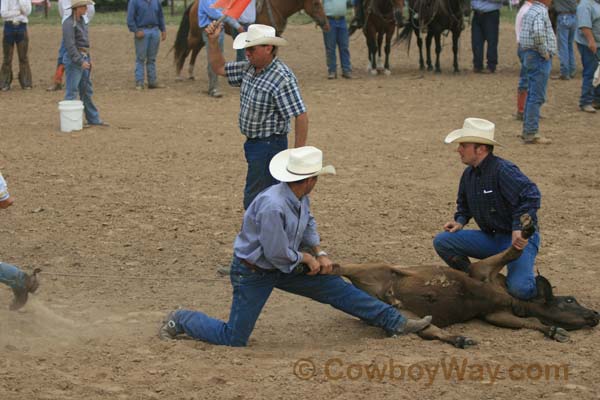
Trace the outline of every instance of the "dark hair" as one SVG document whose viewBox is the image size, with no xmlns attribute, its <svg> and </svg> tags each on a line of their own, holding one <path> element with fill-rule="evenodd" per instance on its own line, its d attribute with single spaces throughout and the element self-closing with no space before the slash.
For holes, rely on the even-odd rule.
<svg viewBox="0 0 600 400">
<path fill-rule="evenodd" d="M 489 153 L 493 153 L 494 149 L 494 147 L 493 145 L 477 143 L 474 143 L 474 147 L 477 148 L 480 146 L 485 146 L 487 149 Z"/>
</svg>

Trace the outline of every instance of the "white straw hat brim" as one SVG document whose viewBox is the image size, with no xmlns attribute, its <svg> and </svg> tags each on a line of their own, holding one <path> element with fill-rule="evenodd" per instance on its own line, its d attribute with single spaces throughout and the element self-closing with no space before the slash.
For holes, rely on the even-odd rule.
<svg viewBox="0 0 600 400">
<path fill-rule="evenodd" d="M 455 143 L 474 143 L 491 145 L 496 146 L 494 145 L 502 146 L 501 144 L 494 140 L 477 135 L 477 133 L 464 128 L 453 131 L 447 135 L 444 141 L 446 144 Z"/>
<path fill-rule="evenodd" d="M 271 37 L 267 36 L 248 41 L 247 39 L 248 33 L 244 32 L 237 35 L 233 43 L 233 49 L 237 50 L 255 46 L 260 45 L 271 45 L 280 47 L 288 45 L 288 40 L 278 37 Z"/>
<path fill-rule="evenodd" d="M 336 170 L 332 165 L 328 165 L 315 172 L 306 174 L 296 174 L 291 172 L 287 169 L 290 152 L 294 149 L 288 149 L 281 152 L 274 156 L 269 165 L 269 170 L 273 178 L 281 182 L 294 182 L 311 177 L 322 175 L 336 175 Z"/>
</svg>

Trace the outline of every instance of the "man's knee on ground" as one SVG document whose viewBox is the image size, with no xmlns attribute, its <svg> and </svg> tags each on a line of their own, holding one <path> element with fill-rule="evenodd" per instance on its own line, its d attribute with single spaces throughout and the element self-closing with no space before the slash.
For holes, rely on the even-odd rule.
<svg viewBox="0 0 600 400">
<path fill-rule="evenodd" d="M 512 281 L 507 281 L 507 288 L 509 293 L 513 296 L 519 299 L 524 300 L 529 300 L 537 295 L 537 288 L 535 283 L 535 279 L 526 279 L 528 280 Z"/>
</svg>

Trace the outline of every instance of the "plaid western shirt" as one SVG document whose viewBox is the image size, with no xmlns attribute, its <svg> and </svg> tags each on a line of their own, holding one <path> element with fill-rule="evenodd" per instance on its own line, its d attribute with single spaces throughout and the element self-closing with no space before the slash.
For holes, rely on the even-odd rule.
<svg viewBox="0 0 600 400">
<path fill-rule="evenodd" d="M 520 46 L 524 50 L 535 50 L 543 56 L 547 54 L 550 56 L 557 54 L 557 44 L 555 35 L 553 31 L 546 6 L 536 1 L 535 0 L 527 12 L 523 17 L 519 41 Z"/>
<path fill-rule="evenodd" d="M 240 102 L 239 125 L 242 134 L 249 138 L 264 138 L 274 135 L 287 135 L 291 128 L 290 119 L 306 112 L 306 107 L 301 97 L 296 78 L 292 71 L 282 62 L 276 58 L 257 75 L 255 68 L 248 61 L 236 62 L 229 62 L 225 64 L 225 74 L 231 86 L 241 87 L 240 94 Z"/>
<path fill-rule="evenodd" d="M 473 217 L 482 231 L 487 232 L 509 233 L 521 229 L 520 218 L 522 214 L 528 213 L 537 226 L 537 217 L 536 212 L 541 203 L 541 195 L 536 185 L 523 174 L 516 165 L 493 154 L 489 154 L 477 167 L 467 167 L 463 173 L 459 187 L 457 202 L 457 209 L 454 220 L 464 225 Z"/>
</svg>

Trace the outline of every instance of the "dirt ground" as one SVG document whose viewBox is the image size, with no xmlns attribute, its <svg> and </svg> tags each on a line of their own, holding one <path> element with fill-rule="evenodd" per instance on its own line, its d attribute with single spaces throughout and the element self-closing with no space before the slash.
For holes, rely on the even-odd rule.
<svg viewBox="0 0 600 400">
<path fill-rule="evenodd" d="M 45 92 L 54 67 L 59 40 L 58 26 L 34 26 L 30 29 L 34 90 L 0 93 L 0 168 L 17 203 L 1 214 L 0 253 L 2 260 L 27 268 L 43 267 L 41 289 L 21 312 L 0 311 L 0 399 L 280 399 L 479 398 L 600 398 L 599 337 L 596 330 L 573 331 L 570 343 L 562 344 L 544 338 L 540 332 L 503 330 L 477 321 L 449 328 L 479 340 L 477 347 L 464 351 L 413 336 L 393 338 L 327 306 L 280 292 L 273 293 L 260 318 L 248 348 L 233 349 L 187 340 L 165 343 L 155 337 L 160 319 L 177 306 L 202 310 L 221 319 L 228 316 L 231 293 L 229 281 L 215 273 L 219 266 L 227 265 L 242 217 L 242 189 L 245 172 L 241 136 L 237 128 L 238 91 L 221 83 L 225 96 L 217 101 L 206 96 L 205 52 L 199 56 L 196 81 L 176 82 L 172 58 L 167 52 L 177 29 L 171 25 L 158 57 L 159 79 L 169 87 L 163 90 L 135 92 L 133 43 L 125 27 L 91 25 L 95 101 L 110 128 L 94 128 L 70 134 L 60 133 L 57 105 L 63 94 Z M 484 117 L 497 123 L 498 154 L 517 163 L 539 186 L 543 195 L 541 219 L 542 245 L 537 264 L 561 294 L 573 294 L 588 307 L 600 309 L 599 271 L 594 261 L 600 250 L 600 185 L 598 116 L 578 112 L 577 104 L 581 81 L 550 81 L 541 132 L 555 141 L 551 146 L 523 146 L 516 137 L 522 127 L 513 117 L 518 70 L 512 25 L 502 23 L 500 43 L 500 64 L 495 75 L 471 74 L 469 30 L 465 31 L 460 54 L 462 74 L 452 74 L 450 39 L 446 37 L 441 76 L 418 71 L 415 47 L 408 58 L 405 47 L 392 50 L 392 76 L 367 76 L 365 41 L 358 35 L 350 41 L 356 80 L 327 80 L 321 33 L 311 25 L 289 27 L 285 34 L 292 44 L 280 54 L 297 74 L 310 117 L 309 143 L 323 149 L 326 160 L 337 167 L 338 175 L 321 179 L 312 200 L 324 247 L 338 262 L 382 261 L 406 264 L 439 262 L 430 241 L 452 215 L 459 177 L 463 168 L 453 146 L 443 145 L 443 137 L 470 116 Z M 10 302 L 11 292 L 0 287 L 0 305 Z M 462 378 L 452 364 L 467 367 Z"/>
</svg>

